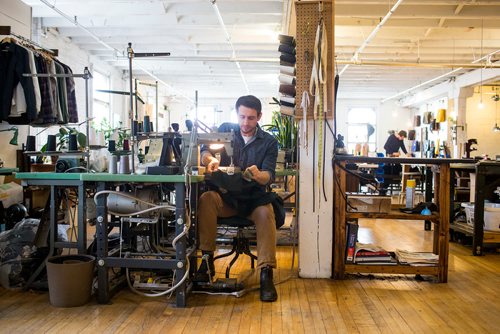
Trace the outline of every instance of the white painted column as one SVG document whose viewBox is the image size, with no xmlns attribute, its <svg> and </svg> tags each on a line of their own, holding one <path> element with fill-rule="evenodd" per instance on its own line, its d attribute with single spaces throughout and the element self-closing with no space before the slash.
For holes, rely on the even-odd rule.
<svg viewBox="0 0 500 334">
<path fill-rule="evenodd" d="M 302 120 L 300 126 L 300 161 L 298 197 L 299 247 L 299 276 L 305 278 L 330 278 L 332 273 L 333 221 L 333 171 L 331 162 L 333 149 L 333 136 L 327 126 L 323 133 L 326 138 L 326 145 L 322 146 L 325 151 L 324 167 L 324 194 L 323 190 L 323 179 L 318 183 L 318 159 L 319 121 L 307 120 Z M 307 121 L 307 149 L 305 145 L 305 138 L 301 135 Z M 316 123 L 316 145 L 313 146 L 313 135 Z M 333 127 L 331 119 L 329 124 Z"/>
</svg>

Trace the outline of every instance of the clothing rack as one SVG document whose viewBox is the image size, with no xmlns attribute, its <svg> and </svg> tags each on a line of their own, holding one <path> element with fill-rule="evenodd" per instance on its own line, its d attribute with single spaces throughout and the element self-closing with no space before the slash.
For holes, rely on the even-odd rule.
<svg viewBox="0 0 500 334">
<path fill-rule="evenodd" d="M 22 41 L 30 44 L 44 51 L 49 53 L 53 56 L 57 57 L 58 55 L 58 50 L 56 49 L 48 49 L 33 41 L 27 38 L 17 34 L 13 32 L 12 31 L 10 26 L 0 26 L 0 35 L 10 35 Z"/>
<path fill-rule="evenodd" d="M 129 41 L 127 49 L 127 54 L 129 61 L 129 81 L 130 103 L 130 107 L 129 116 L 131 128 L 133 126 L 134 118 L 134 103 L 133 99 L 134 93 L 134 84 L 132 66 L 132 61 L 134 57 L 140 58 L 153 57 L 161 57 L 170 56 L 170 52 L 157 52 L 139 53 L 135 53 L 132 47 L 132 43 Z M 133 175 L 135 172 L 135 151 L 136 141 L 133 134 L 131 137 L 131 171 Z M 136 92 L 137 90 L 137 80 L 135 83 Z M 158 109 L 157 112 L 158 115 Z"/>
<path fill-rule="evenodd" d="M 52 74 L 42 73 L 38 74 L 24 73 L 23 76 L 28 77 L 38 77 L 61 78 L 83 78 L 85 81 L 85 101 L 86 135 L 86 144 L 85 153 L 87 165 L 88 168 L 90 165 L 90 155 L 89 134 L 90 130 L 89 115 L 90 111 L 89 98 L 89 85 L 88 80 L 92 79 L 92 75 L 87 67 L 85 67 L 82 74 Z"/>
</svg>

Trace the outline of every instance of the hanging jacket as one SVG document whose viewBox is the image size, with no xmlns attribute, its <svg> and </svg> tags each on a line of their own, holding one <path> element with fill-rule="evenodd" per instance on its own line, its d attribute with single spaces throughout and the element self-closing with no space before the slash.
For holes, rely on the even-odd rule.
<svg viewBox="0 0 500 334">
<path fill-rule="evenodd" d="M 26 110 L 25 117 L 28 122 L 36 117 L 36 101 L 32 77 L 26 77 L 22 75 L 25 73 L 31 73 L 28 51 L 14 43 L 9 43 L 0 43 L 0 119 L 4 121 L 8 120 L 10 112 L 15 89 L 19 82 L 22 86 L 26 102 Z M 19 119 L 17 116 L 13 119 Z M 15 123 L 19 125 L 24 123 Z"/>
</svg>

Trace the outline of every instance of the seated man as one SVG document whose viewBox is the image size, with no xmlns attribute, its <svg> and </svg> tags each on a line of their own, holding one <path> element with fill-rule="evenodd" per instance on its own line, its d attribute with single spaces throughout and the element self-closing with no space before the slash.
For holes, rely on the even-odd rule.
<svg viewBox="0 0 500 334">
<path fill-rule="evenodd" d="M 243 171 L 246 178 L 256 181 L 263 189 L 274 180 L 278 148 L 277 140 L 259 127 L 258 123 L 262 115 L 261 101 L 254 96 L 241 96 L 236 103 L 236 111 L 238 115 L 238 124 L 227 124 L 219 128 L 219 132 L 235 131 L 233 164 Z M 257 268 L 261 270 L 260 275 L 260 300 L 271 302 L 277 300 L 277 293 L 273 281 L 273 270 L 276 266 L 276 229 L 274 212 L 271 204 L 267 204 L 256 207 L 247 218 L 253 221 L 256 226 L 258 259 Z M 203 261 L 195 276 L 194 281 L 209 281 L 209 270 L 211 275 L 215 274 L 213 259 L 216 246 L 217 222 L 217 217 L 229 217 L 237 215 L 238 211 L 223 201 L 221 195 L 215 191 L 207 191 L 200 196 L 198 210 L 198 226 L 200 245 L 203 255 L 208 256 L 208 261 Z M 231 162 L 227 154 L 221 154 L 221 161 L 217 160 L 209 151 L 208 148 L 202 148 L 201 157 L 202 164 L 206 166 L 208 173 L 218 170 L 219 165 L 228 166 Z"/>
</svg>

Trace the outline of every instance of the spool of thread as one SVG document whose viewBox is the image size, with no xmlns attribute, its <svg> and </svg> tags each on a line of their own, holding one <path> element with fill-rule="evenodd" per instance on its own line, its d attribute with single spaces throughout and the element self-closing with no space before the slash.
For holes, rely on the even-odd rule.
<svg viewBox="0 0 500 334">
<path fill-rule="evenodd" d="M 75 134 L 69 134 L 69 151 L 77 151 L 78 149 L 77 139 L 77 135 Z"/>
<path fill-rule="evenodd" d="M 116 151 L 116 144 L 115 140 L 109 140 L 108 143 L 108 150 L 109 152 L 113 152 Z"/>
<path fill-rule="evenodd" d="M 132 134 L 133 136 L 137 136 L 138 130 L 139 132 L 139 122 L 135 120 L 133 122 L 132 130 Z"/>
<path fill-rule="evenodd" d="M 123 142 L 123 149 L 124 151 L 128 151 L 130 150 L 130 146 L 129 141 L 128 139 L 124 139 Z"/>
<path fill-rule="evenodd" d="M 105 137 L 104 132 L 101 131 L 97 133 L 97 145 L 102 146 L 106 145 L 105 144 Z"/>
<path fill-rule="evenodd" d="M 47 147 L 46 151 L 48 152 L 52 152 L 56 151 L 56 136 L 54 135 L 48 135 L 47 138 Z"/>
<path fill-rule="evenodd" d="M 144 131 L 142 132 L 147 133 L 151 132 L 151 124 L 149 116 L 145 115 L 147 116 L 144 116 L 143 127 L 144 127 Z"/>
<path fill-rule="evenodd" d="M 118 159 L 116 155 L 112 155 L 109 160 L 108 169 L 108 173 L 112 174 L 116 174 L 117 173 L 117 169 Z"/>
<path fill-rule="evenodd" d="M 26 151 L 32 152 L 36 150 L 36 137 L 34 136 L 29 135 L 28 137 L 27 135 L 26 146 Z"/>
<path fill-rule="evenodd" d="M 138 132 L 141 132 L 139 133 L 143 132 L 143 124 L 144 123 L 140 122 L 138 124 Z"/>
<path fill-rule="evenodd" d="M 120 160 L 119 173 L 122 174 L 130 174 L 130 163 L 129 156 L 127 155 L 122 155 L 121 157 L 120 155 Z"/>
</svg>

